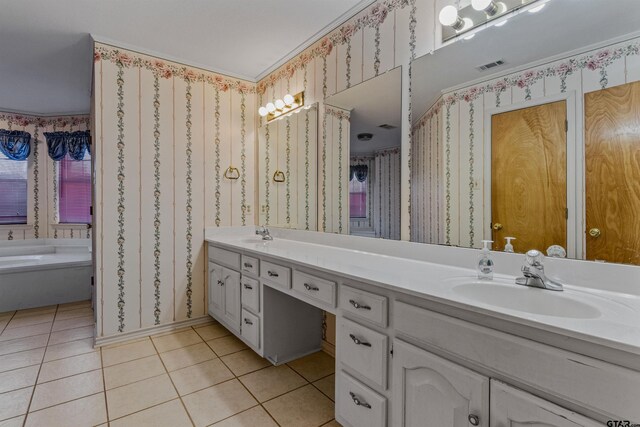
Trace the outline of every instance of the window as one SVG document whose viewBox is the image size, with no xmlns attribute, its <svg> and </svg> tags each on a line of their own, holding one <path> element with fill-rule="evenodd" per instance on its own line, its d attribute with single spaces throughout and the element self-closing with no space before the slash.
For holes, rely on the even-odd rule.
<svg viewBox="0 0 640 427">
<path fill-rule="evenodd" d="M 87 224 L 91 223 L 90 209 L 91 203 L 91 156 L 86 152 L 84 159 L 80 161 L 72 160 L 68 155 L 59 162 L 59 223 L 66 223 Z"/>
<path fill-rule="evenodd" d="M 354 175 L 349 184 L 350 212 L 350 218 L 367 218 L 367 198 L 368 178 L 361 182 L 357 180 Z"/>
<path fill-rule="evenodd" d="M 26 160 L 22 161 L 10 160 L 0 152 L 0 224 L 27 224 L 27 177 L 28 163 Z"/>
</svg>

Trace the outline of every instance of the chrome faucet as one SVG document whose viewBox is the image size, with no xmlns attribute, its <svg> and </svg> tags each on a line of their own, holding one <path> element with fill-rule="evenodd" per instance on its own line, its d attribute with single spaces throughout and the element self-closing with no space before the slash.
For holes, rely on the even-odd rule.
<svg viewBox="0 0 640 427">
<path fill-rule="evenodd" d="M 262 236 L 262 240 L 267 240 L 265 241 L 273 240 L 273 237 L 271 236 L 269 231 L 267 227 L 263 225 L 263 226 L 260 227 L 256 229 L 255 233 Z"/>
<path fill-rule="evenodd" d="M 516 279 L 516 284 L 521 285 L 556 291 L 563 291 L 563 285 L 555 280 L 548 278 L 545 274 L 542 262 L 543 256 L 540 251 L 534 249 L 527 252 L 525 258 L 525 265 L 523 265 L 521 269 L 524 277 L 520 277 Z"/>
</svg>

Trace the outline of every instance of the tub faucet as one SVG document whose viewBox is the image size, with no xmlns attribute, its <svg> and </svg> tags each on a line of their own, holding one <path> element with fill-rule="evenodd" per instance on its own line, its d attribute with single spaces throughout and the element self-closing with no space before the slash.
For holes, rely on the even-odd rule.
<svg viewBox="0 0 640 427">
<path fill-rule="evenodd" d="M 262 226 L 256 229 L 256 235 L 260 235 L 262 236 L 262 240 L 268 240 L 266 241 L 273 240 L 273 237 L 271 236 L 269 231 L 267 227 L 263 225 Z"/>
<path fill-rule="evenodd" d="M 521 285 L 556 291 L 563 291 L 563 285 L 555 280 L 548 278 L 545 274 L 542 262 L 543 256 L 540 251 L 534 249 L 527 252 L 525 258 L 525 263 L 521 268 L 524 277 L 520 277 L 516 279 L 516 284 Z"/>
</svg>

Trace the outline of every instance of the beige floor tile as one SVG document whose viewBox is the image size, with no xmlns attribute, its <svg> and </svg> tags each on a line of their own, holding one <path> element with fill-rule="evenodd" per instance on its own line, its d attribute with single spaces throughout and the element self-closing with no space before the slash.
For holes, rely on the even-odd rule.
<svg viewBox="0 0 640 427">
<path fill-rule="evenodd" d="M 240 376 L 252 372 L 270 365 L 270 362 L 256 354 L 253 350 L 245 350 L 222 357 L 223 361 L 236 376 Z"/>
<path fill-rule="evenodd" d="M 124 417 L 110 422 L 110 427 L 191 427 L 192 424 L 187 413 L 179 399 L 176 399 Z"/>
<path fill-rule="evenodd" d="M 110 419 L 116 419 L 168 401 L 177 398 L 178 396 L 167 374 L 140 381 L 107 391 L 107 399 L 108 411 Z"/>
<path fill-rule="evenodd" d="M 48 346 L 45 354 L 44 361 L 46 362 L 87 353 L 97 351 L 94 348 L 94 342 L 93 338 L 89 338 L 80 340 Z"/>
<path fill-rule="evenodd" d="M 228 380 L 234 378 L 233 373 L 223 364 L 221 360 L 216 358 L 205 362 L 184 368 L 171 372 L 170 375 L 176 388 L 181 396 L 215 385 Z"/>
<path fill-rule="evenodd" d="M 156 351 L 150 339 L 146 337 L 146 339 L 113 347 L 103 347 L 102 350 L 103 366 L 109 366 L 149 356 L 156 354 Z"/>
<path fill-rule="evenodd" d="M 219 324 L 212 324 L 207 326 L 197 327 L 194 328 L 197 333 L 202 337 L 202 339 L 206 341 L 225 336 L 230 335 L 230 331 L 221 325 Z"/>
<path fill-rule="evenodd" d="M 255 406 L 255 407 L 214 424 L 214 427 L 278 427 L 277 425 L 265 410 L 260 406 Z"/>
<path fill-rule="evenodd" d="M 86 300 L 84 301 L 80 301 L 62 304 L 61 303 L 58 307 L 58 313 L 69 310 L 72 310 L 80 308 L 90 308 L 91 306 L 91 302 L 90 300 Z"/>
<path fill-rule="evenodd" d="M 43 314 L 52 313 L 56 313 L 56 305 L 50 305 L 52 306 L 37 307 L 29 309 L 18 310 L 15 314 L 15 318 L 20 318 Z"/>
<path fill-rule="evenodd" d="M 231 334 L 227 336 L 207 341 L 207 343 L 219 357 L 240 351 L 248 348 L 248 346 L 239 339 Z"/>
<path fill-rule="evenodd" d="M 310 384 L 302 388 L 295 390 L 277 398 L 264 403 L 263 405 L 280 426 L 285 427 L 316 427 L 333 419 L 334 417 L 334 403 Z"/>
<path fill-rule="evenodd" d="M 279 365 L 266 368 L 243 376 L 239 378 L 240 380 L 254 396 L 257 399 L 261 402 L 266 401 L 307 384 L 307 381 L 286 365 Z"/>
<path fill-rule="evenodd" d="M 107 420 L 105 401 L 104 393 L 99 393 L 35 412 L 30 412 L 27 417 L 25 427 L 81 427 L 94 426 L 103 423 Z"/>
<path fill-rule="evenodd" d="M 94 325 L 94 321 L 93 314 L 89 316 L 84 316 L 61 320 L 57 319 L 54 322 L 53 326 L 52 331 L 61 331 L 81 327 L 86 326 L 90 326 Z"/>
<path fill-rule="evenodd" d="M 56 315 L 55 319 L 56 321 L 69 319 L 74 318 L 90 316 L 93 317 L 94 314 L 92 309 L 87 307 L 82 308 L 77 308 L 59 312 Z"/>
<path fill-rule="evenodd" d="M 323 425 L 322 427 L 341 427 L 343 426 L 336 421 L 337 420 L 333 420 L 328 423 Z"/>
<path fill-rule="evenodd" d="M 44 347 L 20 352 L 7 354 L 0 357 L 0 372 L 3 372 L 28 366 L 39 365 L 42 361 L 46 348 Z"/>
<path fill-rule="evenodd" d="M 324 352 L 320 351 L 288 363 L 288 365 L 309 381 L 312 382 L 327 376 L 335 372 L 335 359 Z"/>
<path fill-rule="evenodd" d="M 24 423 L 24 419 L 27 417 L 24 415 L 21 416 L 9 419 L 4 421 L 0 421 L 0 427 L 22 427 Z"/>
<path fill-rule="evenodd" d="M 28 387 L 34 386 L 37 378 L 40 367 L 37 365 L 27 367 L 0 373 L 0 393 L 4 393 L 10 391 Z"/>
<path fill-rule="evenodd" d="M 104 376 L 105 386 L 107 390 L 163 374 L 165 370 L 160 359 L 157 355 L 147 357 L 119 364 L 104 368 Z"/>
<path fill-rule="evenodd" d="M 10 320 L 15 314 L 15 311 L 11 311 L 7 312 L 4 312 L 0 313 L 0 321 L 6 320 Z"/>
<path fill-rule="evenodd" d="M 51 333 L 49 341 L 49 345 L 53 345 L 82 339 L 87 338 L 92 338 L 94 335 L 94 325 L 60 331 L 56 331 Z"/>
<path fill-rule="evenodd" d="M 197 427 L 206 426 L 229 417 L 245 410 L 257 404 L 257 402 L 241 384 L 237 379 L 235 379 L 197 392 L 183 397 L 183 401 L 192 419 Z"/>
<path fill-rule="evenodd" d="M 30 314 L 19 317 L 14 316 L 5 329 L 28 326 L 37 324 L 42 323 L 52 322 L 54 320 L 55 312 L 50 312 L 48 313 L 38 313 Z"/>
<path fill-rule="evenodd" d="M 3 332 L 6 326 L 9 322 L 10 319 L 6 318 L 8 319 L 2 320 L 4 319 L 0 319 L 0 333 Z"/>
<path fill-rule="evenodd" d="M 335 375 L 333 374 L 329 376 L 319 380 L 312 384 L 328 397 L 335 402 Z"/>
<path fill-rule="evenodd" d="M 78 374 L 98 369 L 101 369 L 100 353 L 96 351 L 66 358 L 43 363 L 38 378 L 38 383 L 43 383 Z"/>
<path fill-rule="evenodd" d="M 51 326 L 52 322 L 47 322 L 34 325 L 12 328 L 5 329 L 0 336 L 0 342 L 19 338 L 23 338 L 38 335 L 47 334 L 51 332 Z"/>
<path fill-rule="evenodd" d="M 100 370 L 96 370 L 68 377 L 37 385 L 31 402 L 30 411 L 34 411 L 94 394 L 104 391 L 102 373 Z"/>
<path fill-rule="evenodd" d="M 189 329 L 182 331 L 165 335 L 152 337 L 153 342 L 159 353 L 168 351 L 184 347 L 198 343 L 202 341 L 196 332 L 191 329 Z"/>
<path fill-rule="evenodd" d="M 159 354 L 168 371 L 172 371 L 216 358 L 215 353 L 204 343 L 200 343 L 194 345 L 166 352 Z"/>
<path fill-rule="evenodd" d="M 33 390 L 33 387 L 31 387 L 0 394 L 0 420 L 3 420 L 19 416 L 27 413 L 27 411 Z"/>
<path fill-rule="evenodd" d="M 48 334 L 44 334 L 31 337 L 25 338 L 16 339 L 8 341 L 0 342 L 0 355 L 2 355 L 24 351 L 46 346 L 49 335 Z"/>
</svg>

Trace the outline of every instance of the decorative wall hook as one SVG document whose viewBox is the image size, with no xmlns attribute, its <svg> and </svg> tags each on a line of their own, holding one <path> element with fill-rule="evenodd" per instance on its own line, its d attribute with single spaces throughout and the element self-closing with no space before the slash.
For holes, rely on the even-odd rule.
<svg viewBox="0 0 640 427">
<path fill-rule="evenodd" d="M 274 182 L 279 182 L 277 183 L 285 182 L 285 176 L 284 172 L 280 171 L 281 170 L 276 170 L 274 173 L 273 178 Z"/>
<path fill-rule="evenodd" d="M 236 180 L 240 177 L 240 173 L 237 167 L 229 166 L 226 170 L 224 174 L 224 177 L 231 180 Z"/>
</svg>

